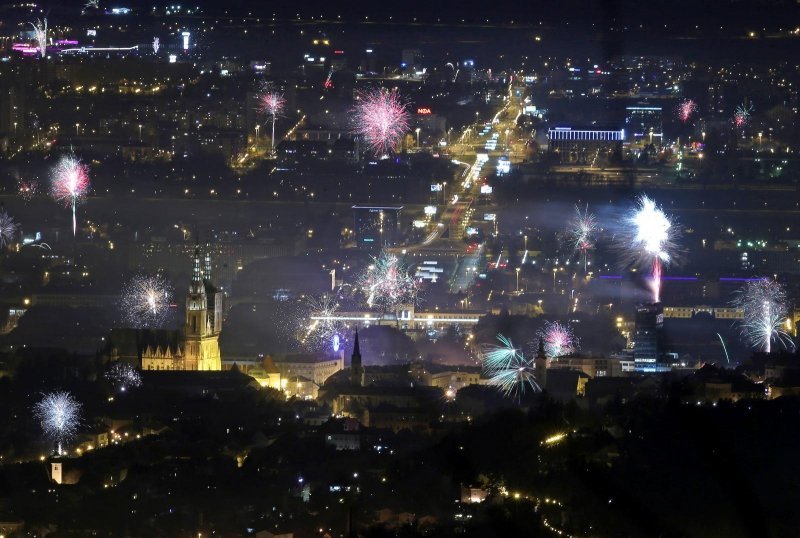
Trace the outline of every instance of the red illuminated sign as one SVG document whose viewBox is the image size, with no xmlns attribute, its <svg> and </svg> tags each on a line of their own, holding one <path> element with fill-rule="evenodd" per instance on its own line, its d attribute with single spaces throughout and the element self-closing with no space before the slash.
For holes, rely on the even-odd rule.
<svg viewBox="0 0 800 538">
<path fill-rule="evenodd" d="M 421 107 L 417 109 L 417 114 L 424 115 L 430 115 L 432 114 L 432 110 L 430 108 L 426 107 Z"/>
</svg>

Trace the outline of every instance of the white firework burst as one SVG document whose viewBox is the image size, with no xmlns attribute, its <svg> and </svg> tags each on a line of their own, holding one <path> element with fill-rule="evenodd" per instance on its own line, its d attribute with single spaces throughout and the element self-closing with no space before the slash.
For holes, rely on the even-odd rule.
<svg viewBox="0 0 800 538">
<path fill-rule="evenodd" d="M 130 388 L 139 388 L 142 384 L 142 380 L 140 372 L 129 363 L 122 361 L 117 361 L 110 367 L 105 376 L 115 387 L 119 391 L 124 392 Z"/>
<path fill-rule="evenodd" d="M 6 213 L 4 209 L 0 209 L 0 249 L 12 243 L 15 235 L 18 229 L 17 223 Z"/>
<path fill-rule="evenodd" d="M 140 328 L 161 328 L 168 318 L 173 298 L 172 287 L 162 275 L 136 275 L 123 288 L 122 292 L 121 305 L 122 314 L 125 320 L 131 327 Z"/>
<path fill-rule="evenodd" d="M 57 391 L 43 395 L 42 399 L 34 405 L 33 411 L 40 423 L 46 438 L 55 444 L 57 454 L 63 454 L 63 447 L 76 433 L 80 424 L 80 414 L 81 404 L 67 391 Z"/>
</svg>

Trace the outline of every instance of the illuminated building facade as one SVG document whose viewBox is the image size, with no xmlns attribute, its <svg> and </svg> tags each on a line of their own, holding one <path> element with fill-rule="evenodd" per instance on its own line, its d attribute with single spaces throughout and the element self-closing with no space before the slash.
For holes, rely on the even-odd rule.
<svg viewBox="0 0 800 538">
<path fill-rule="evenodd" d="M 633 142 L 640 142 L 651 143 L 660 146 L 662 141 L 663 133 L 662 107 L 658 106 L 631 106 L 626 108 L 626 131 Z"/>
<path fill-rule="evenodd" d="M 568 127 L 555 127 L 548 130 L 548 147 L 549 151 L 558 155 L 560 161 L 564 163 L 589 164 L 599 156 L 605 156 L 618 148 L 620 149 L 625 139 L 625 129 L 578 128 Z"/>
<path fill-rule="evenodd" d="M 354 229 L 358 246 L 369 250 L 395 246 L 400 241 L 401 233 L 401 226 L 402 206 L 371 206 L 353 205 Z"/>
<path fill-rule="evenodd" d="M 668 369 L 660 360 L 662 351 L 661 347 L 664 315 L 664 310 L 660 303 L 653 304 L 642 304 L 637 306 L 635 322 L 634 347 L 634 358 L 636 371 L 649 372 L 664 371 Z"/>
</svg>

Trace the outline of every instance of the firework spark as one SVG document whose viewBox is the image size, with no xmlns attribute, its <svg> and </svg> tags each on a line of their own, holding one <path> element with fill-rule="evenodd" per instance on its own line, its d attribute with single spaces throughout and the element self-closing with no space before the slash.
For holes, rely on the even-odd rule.
<svg viewBox="0 0 800 538">
<path fill-rule="evenodd" d="M 139 388 L 142 384 L 141 373 L 129 363 L 122 361 L 117 361 L 110 367 L 105 376 L 115 387 L 119 391 L 124 392 L 129 388 Z"/>
<path fill-rule="evenodd" d="M 753 106 L 745 103 L 744 103 L 736 107 L 733 118 L 734 125 L 738 128 L 744 128 L 749 124 L 750 120 L 753 110 Z"/>
<path fill-rule="evenodd" d="M 275 128 L 276 118 L 282 116 L 284 112 L 286 104 L 286 100 L 283 95 L 276 90 L 271 84 L 266 84 L 263 88 L 258 100 L 258 111 L 262 114 L 270 117 L 272 130 L 271 146 L 273 153 L 275 148 Z"/>
<path fill-rule="evenodd" d="M 73 234 L 76 235 L 77 226 L 76 213 L 76 205 L 85 198 L 90 185 L 88 173 L 88 167 L 80 162 L 74 155 L 66 155 L 61 158 L 54 171 L 52 179 L 51 191 L 52 195 L 56 200 L 64 203 L 67 207 L 71 206 L 72 210 Z"/>
<path fill-rule="evenodd" d="M 527 390 L 540 391 L 541 389 L 536 380 L 533 363 L 525 358 L 522 352 L 513 347 L 513 343 L 502 335 L 496 336 L 502 345 L 487 346 L 483 355 L 483 367 L 485 374 L 489 377 L 488 384 L 497 387 L 503 395 L 520 400 Z"/>
<path fill-rule="evenodd" d="M 37 19 L 35 23 L 30 23 L 33 28 L 34 38 L 41 57 L 43 58 L 46 56 L 47 38 L 47 34 L 48 30 L 47 25 L 47 18 L 42 19 Z"/>
<path fill-rule="evenodd" d="M 84 5 L 84 10 L 93 9 L 99 9 L 99 0 L 87 0 L 85 4 Z"/>
<path fill-rule="evenodd" d="M 555 358 L 574 353 L 578 347 L 578 341 L 570 327 L 557 322 L 548 322 L 537 332 L 537 336 L 543 340 L 545 352 L 548 358 Z"/>
<path fill-rule="evenodd" d="M 638 205 L 626 219 L 626 225 L 621 235 L 622 239 L 622 247 L 630 264 L 645 268 L 649 267 L 652 271 L 650 284 L 654 303 L 659 302 L 660 296 L 662 267 L 672 261 L 679 229 L 661 209 L 657 206 L 655 202 L 646 196 L 641 196 L 638 201 Z"/>
<path fill-rule="evenodd" d="M 568 234 L 575 250 L 580 253 L 583 258 L 585 272 L 587 270 L 588 260 L 588 251 L 594 247 L 594 242 L 598 229 L 598 224 L 594 215 L 588 211 L 588 204 L 583 212 L 577 205 L 575 208 L 576 214 L 569 224 Z"/>
<path fill-rule="evenodd" d="M 31 201 L 36 194 L 38 194 L 39 187 L 39 183 L 34 180 L 24 180 L 20 179 L 18 182 L 18 194 L 26 201 Z"/>
<path fill-rule="evenodd" d="M 125 321 L 132 327 L 141 328 L 161 328 L 168 319 L 173 296 L 172 288 L 165 278 L 160 275 L 136 275 L 122 288 L 121 309 Z"/>
<path fill-rule="evenodd" d="M 306 308 L 308 324 L 304 329 L 300 340 L 303 345 L 313 350 L 330 350 L 337 353 L 344 343 L 343 333 L 345 328 L 343 323 L 335 317 L 339 307 L 338 296 L 331 294 L 325 294 L 320 297 L 307 297 L 306 302 Z"/>
<path fill-rule="evenodd" d="M 782 285 L 772 280 L 766 279 L 760 279 L 754 281 L 750 281 L 739 291 L 734 299 L 733 303 L 744 310 L 744 318 L 740 326 L 741 333 L 746 342 L 752 347 L 768 353 L 771 351 L 773 341 L 784 347 L 795 347 L 786 329 L 788 309 L 786 303 L 786 292 Z"/>
<path fill-rule="evenodd" d="M 161 46 L 160 43 L 160 38 L 158 37 L 154 37 L 152 43 L 152 49 L 154 54 L 158 54 L 159 51 Z"/>
<path fill-rule="evenodd" d="M 694 100 L 690 99 L 685 99 L 678 104 L 677 111 L 677 116 L 680 121 L 684 123 L 688 122 L 697 110 L 697 106 Z"/>
<path fill-rule="evenodd" d="M 33 412 L 40 423 L 46 438 L 55 444 L 58 455 L 63 454 L 63 445 L 71 439 L 76 433 L 80 424 L 80 413 L 81 405 L 70 393 L 61 391 L 45 394 L 41 400 L 34 405 Z"/>
<path fill-rule="evenodd" d="M 398 257 L 393 254 L 383 251 L 367 269 L 360 279 L 360 286 L 367 299 L 368 307 L 378 306 L 387 311 L 393 310 L 398 306 L 405 304 L 415 304 L 417 300 L 418 288 L 418 283 Z"/>
<path fill-rule="evenodd" d="M 389 91 L 381 89 L 374 89 L 358 94 L 358 103 L 353 111 L 355 130 L 356 134 L 361 135 L 376 156 L 389 153 L 395 150 L 400 140 L 410 129 L 409 125 L 410 117 L 405 104 L 396 89 Z"/>
<path fill-rule="evenodd" d="M 2 249 L 6 246 L 11 244 L 18 229 L 18 224 L 8 215 L 4 209 L 0 208 L 0 249 Z"/>
</svg>

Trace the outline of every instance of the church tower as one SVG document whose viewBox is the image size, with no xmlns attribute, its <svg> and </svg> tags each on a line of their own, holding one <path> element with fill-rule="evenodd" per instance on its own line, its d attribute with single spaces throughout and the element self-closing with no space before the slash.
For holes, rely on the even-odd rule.
<svg viewBox="0 0 800 538">
<path fill-rule="evenodd" d="M 544 346 L 543 338 L 540 337 L 536 356 L 534 360 L 534 371 L 536 382 L 543 391 L 546 388 L 547 378 L 547 358 Z"/>
<path fill-rule="evenodd" d="M 192 277 L 186 302 L 186 323 L 184 329 L 185 339 L 184 362 L 183 370 L 221 370 L 221 360 L 218 340 L 221 329 L 221 296 L 212 285 L 210 279 L 206 279 L 201 266 L 201 253 L 197 246 L 193 258 Z M 210 259 L 206 257 L 206 264 L 210 269 Z"/>
<path fill-rule="evenodd" d="M 351 381 L 354 386 L 363 386 L 364 380 L 364 369 L 362 365 L 362 358 L 360 352 L 358 333 L 356 329 L 355 335 L 353 353 L 351 357 Z"/>
</svg>

